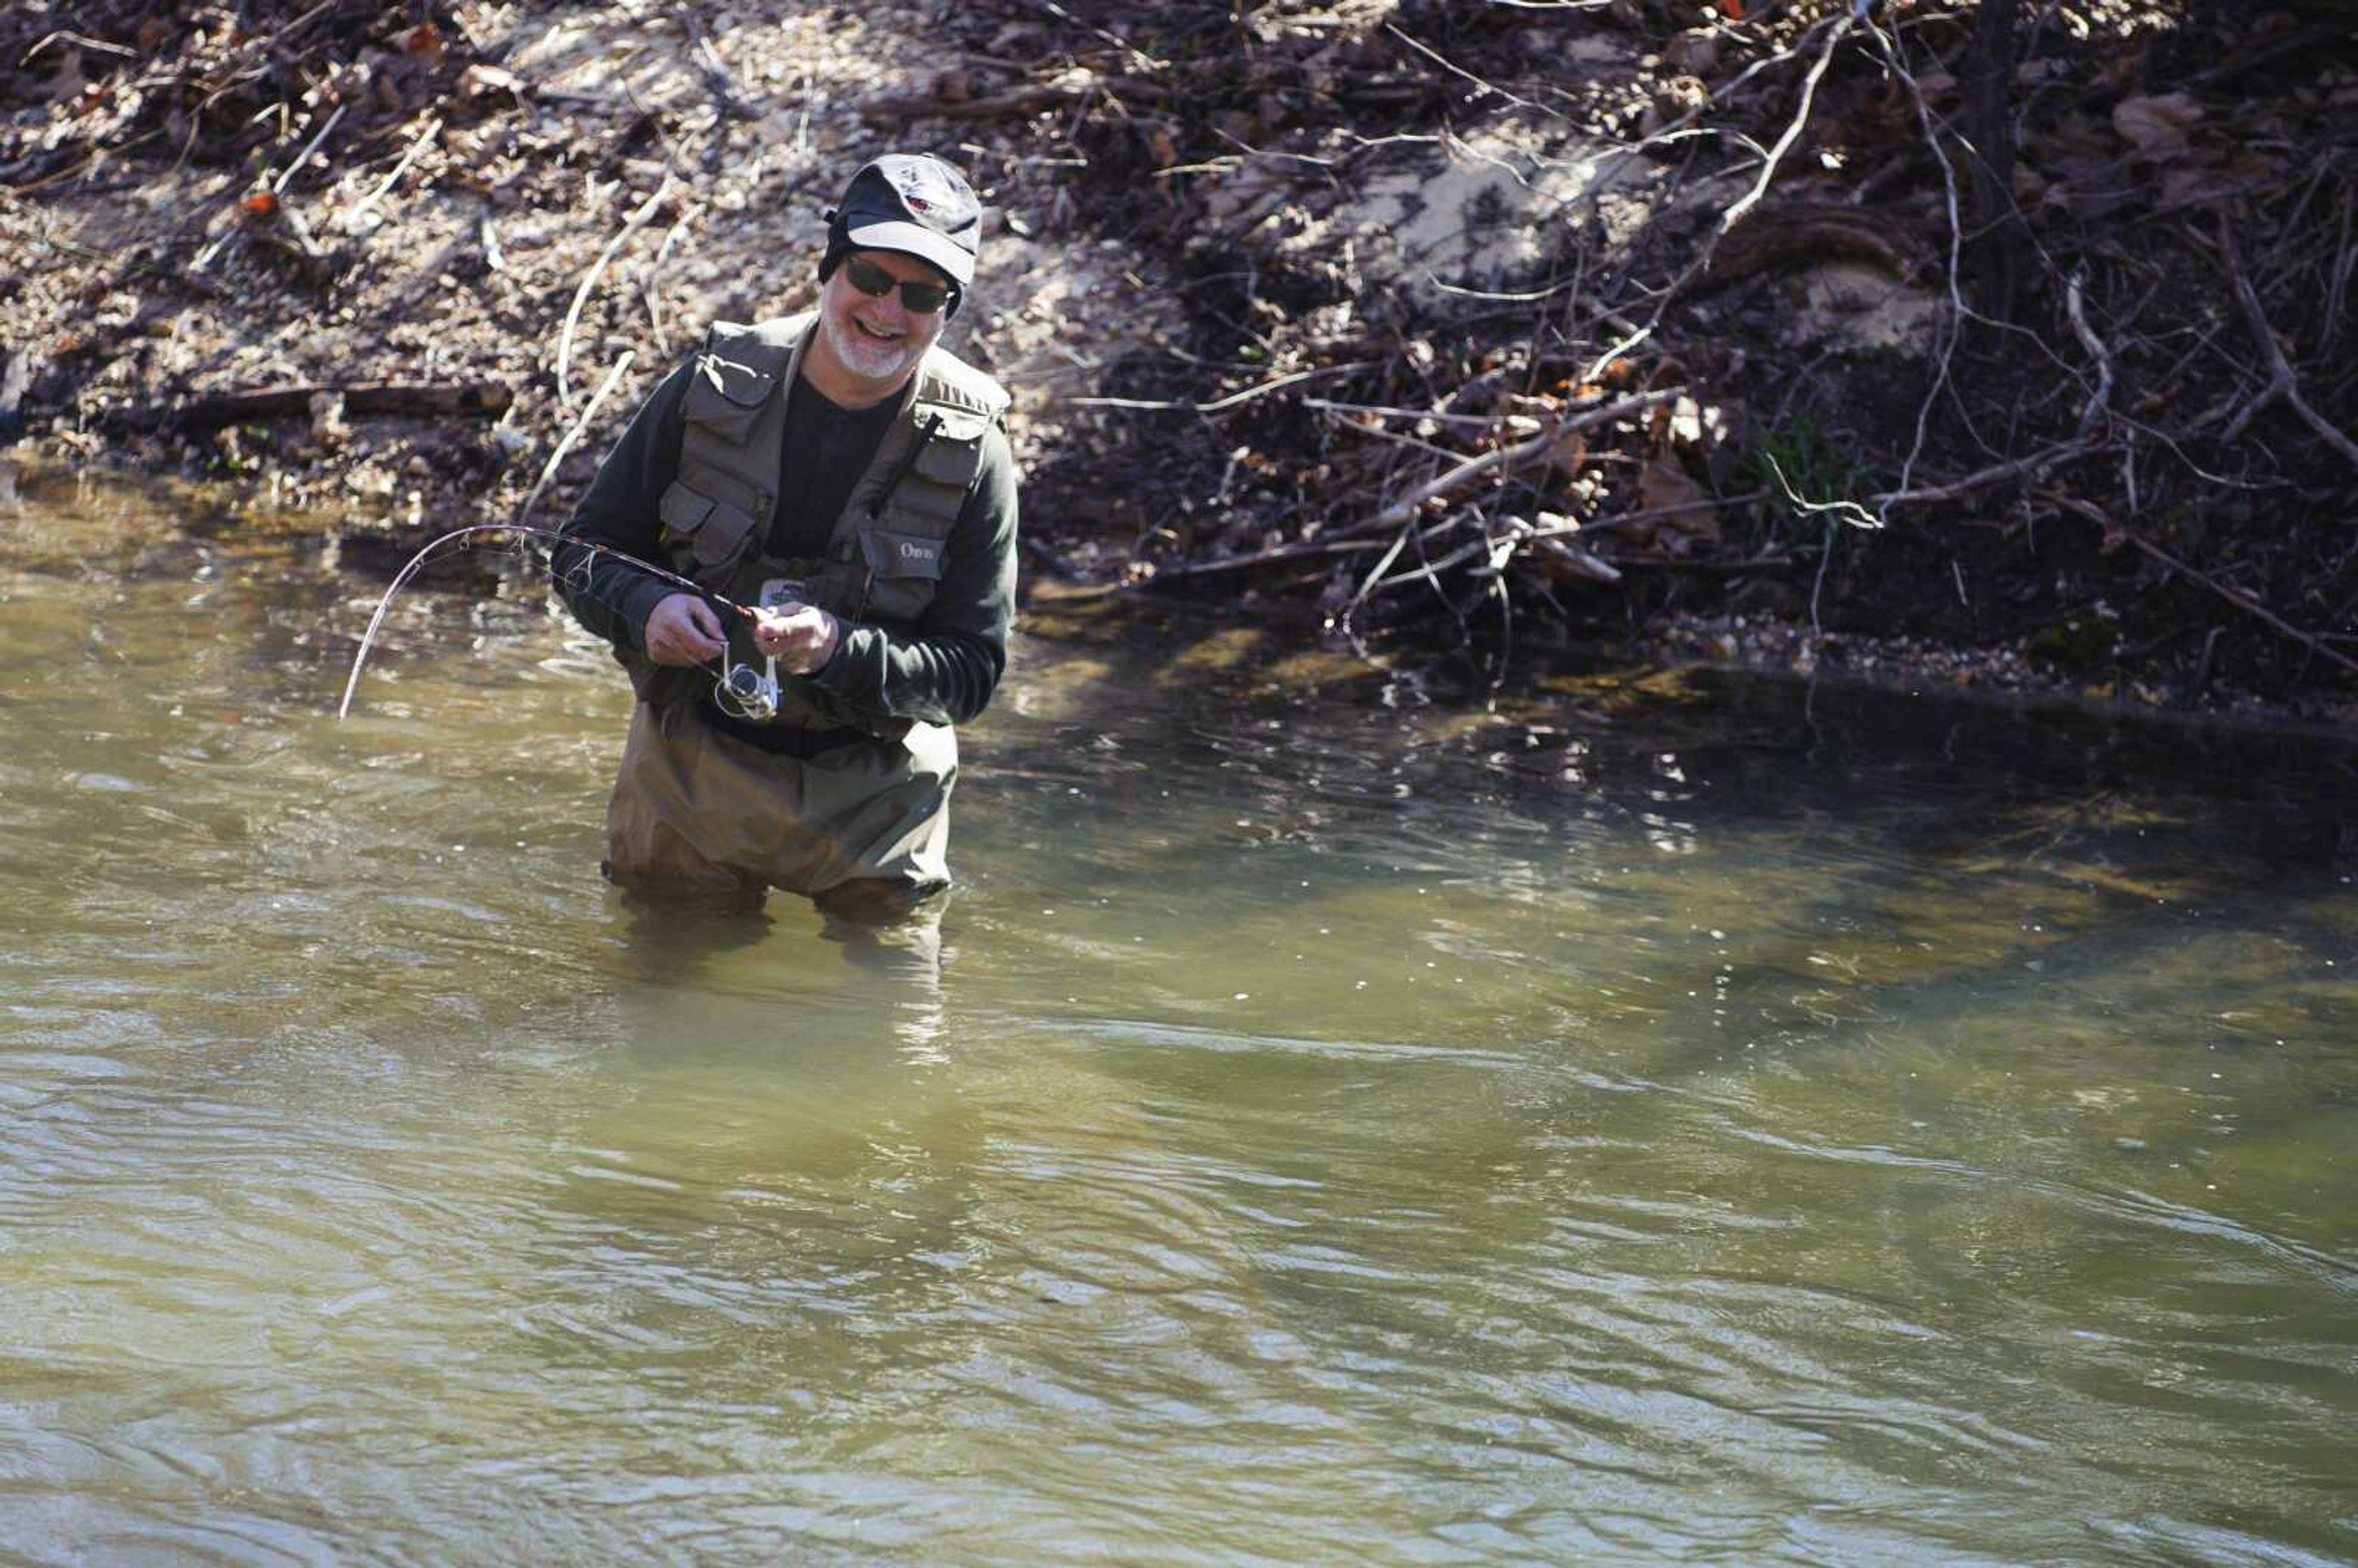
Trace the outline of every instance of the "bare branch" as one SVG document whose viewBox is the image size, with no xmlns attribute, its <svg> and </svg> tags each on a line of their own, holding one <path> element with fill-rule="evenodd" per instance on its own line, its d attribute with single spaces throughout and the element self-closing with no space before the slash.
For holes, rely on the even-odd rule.
<svg viewBox="0 0 2358 1568">
<path fill-rule="evenodd" d="M 2351 462 L 2358 466 L 2358 444 L 2318 413 L 2302 396 L 2298 378 L 2268 323 L 2258 296 L 2243 266 L 2227 218 L 2223 213 L 2219 227 L 2220 240 L 2246 321 L 2271 374 L 2267 384 L 2237 414 L 2222 435 L 2233 441 L 2255 415 L 2277 401 L 2284 401 L 2323 440 Z"/>
<path fill-rule="evenodd" d="M 624 351 L 603 379 L 581 414 L 555 449 L 518 513 L 516 522 L 520 525 L 529 521 L 533 507 L 562 461 L 619 379 L 634 359 L 635 351 Z"/>
<path fill-rule="evenodd" d="M 2006 480 L 2037 475 L 2060 463 L 2070 461 L 2103 449 L 2101 443 L 2076 439 L 2042 449 L 2025 458 L 1986 467 L 1948 483 L 1926 488 L 1909 488 L 1877 493 L 1866 499 L 1879 510 L 1897 505 L 1947 501 Z"/>
<path fill-rule="evenodd" d="M 1800 104 L 1788 125 L 1768 150 L 1755 186 L 1723 212 L 1717 231 L 1722 236 L 1733 229 L 1764 197 L 1784 156 L 1801 134 L 1809 120 L 1817 86 L 1830 64 L 1836 48 L 1855 24 L 1856 13 L 1846 13 L 1830 28 L 1819 54 L 1804 77 Z"/>
<path fill-rule="evenodd" d="M 2192 568 L 2133 532 L 2122 526 L 2092 503 L 2061 492 L 2040 489 L 2039 497 L 2099 524 L 2109 537 L 2122 539 L 2172 571 L 2202 587 L 2271 627 L 2276 632 L 2353 675 L 2358 675 L 2358 663 L 2332 649 L 2325 639 L 2290 625 L 2243 590 L 2235 589 Z"/>
<path fill-rule="evenodd" d="M 1412 520 L 1425 503 L 1461 489 L 1470 481 L 1494 470 L 1508 470 L 1542 457 L 1556 448 L 1563 435 L 1628 415 L 1683 395 L 1685 387 L 1672 387 L 1628 395 L 1614 402 L 1551 421 L 1541 432 L 1523 441 L 1481 453 L 1419 485 L 1370 519 L 1364 528 L 1372 531 Z"/>
<path fill-rule="evenodd" d="M 1097 396 L 1076 397 L 1066 400 L 1072 406 L 1114 407 L 1144 410 L 1184 411 L 1204 414 L 1218 412 L 1287 386 L 1312 379 L 1356 372 L 1368 368 L 1374 362 L 1362 361 L 1293 373 L 1207 403 L 1165 400 L 1147 400 Z"/>
<path fill-rule="evenodd" d="M 2066 298 L 2067 313 L 2075 334 L 2099 367 L 2099 384 L 2082 408 L 2076 438 L 2084 440 L 2107 416 L 2109 399 L 2115 379 L 2113 355 L 2087 321 L 2083 298 L 2084 267 L 2074 271 L 2068 283 Z"/>
<path fill-rule="evenodd" d="M 563 324 L 556 370 L 559 406 L 570 402 L 568 376 L 572 338 L 582 308 L 600 276 L 629 238 L 652 219 L 658 207 L 670 197 L 676 181 L 667 174 L 655 191 L 629 216 L 621 230 L 611 238 L 585 274 L 574 296 Z"/>
</svg>

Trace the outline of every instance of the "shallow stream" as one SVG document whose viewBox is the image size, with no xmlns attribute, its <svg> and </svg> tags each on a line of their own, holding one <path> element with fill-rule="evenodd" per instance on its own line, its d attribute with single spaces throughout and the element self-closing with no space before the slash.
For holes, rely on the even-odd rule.
<svg viewBox="0 0 2358 1568">
<path fill-rule="evenodd" d="M 784 899 L 759 924 L 636 919 L 598 881 L 602 806 L 628 704 L 611 664 L 532 596 L 405 595 L 347 722 L 333 707 L 380 582 L 217 520 L 188 533 L 135 495 L 44 489 L 0 514 L 0 1556 L 37 1563 L 2309 1563 L 2358 1559 L 2358 844 L 2349 752 L 1728 681 L 1625 685 L 1557 674 L 1486 708 L 1325 659 L 1271 662 L 1249 626 L 1037 614 L 995 709 L 968 734 L 939 981 L 870 971 Z"/>
</svg>

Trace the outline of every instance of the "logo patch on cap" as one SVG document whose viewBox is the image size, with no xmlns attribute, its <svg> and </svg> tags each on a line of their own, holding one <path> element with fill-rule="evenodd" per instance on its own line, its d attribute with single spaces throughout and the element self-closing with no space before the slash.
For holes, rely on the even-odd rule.
<svg viewBox="0 0 2358 1568">
<path fill-rule="evenodd" d="M 933 211 L 936 201 L 950 195 L 946 183 L 930 166 L 924 164 L 914 164 L 903 169 L 899 188 L 903 201 L 914 213 L 928 213 Z"/>
</svg>

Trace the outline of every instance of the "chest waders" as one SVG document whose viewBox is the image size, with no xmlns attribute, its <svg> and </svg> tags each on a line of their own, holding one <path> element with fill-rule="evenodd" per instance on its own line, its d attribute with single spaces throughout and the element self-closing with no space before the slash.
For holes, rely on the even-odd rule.
<svg viewBox="0 0 2358 1568">
<path fill-rule="evenodd" d="M 809 679 L 782 675 L 774 717 L 783 750 L 769 752 L 717 732 L 695 712 L 713 689 L 712 671 L 656 665 L 636 651 L 619 654 L 639 697 L 609 814 L 608 876 L 627 887 L 741 895 L 771 884 L 814 895 L 849 884 L 897 887 L 919 896 L 946 884 L 947 801 L 957 771 L 955 734 L 949 728 L 858 714 Z M 760 603 L 765 583 L 793 582 L 792 599 L 892 630 L 912 629 L 936 595 L 946 561 L 946 539 L 981 470 L 985 439 L 1006 410 L 1008 395 L 988 377 L 937 349 L 926 353 L 817 557 L 779 557 L 767 553 L 782 471 L 786 402 L 815 319 L 809 315 L 750 326 L 713 325 L 682 404 L 683 437 L 676 478 L 659 500 L 665 564 L 705 587 L 742 603 Z M 764 665 L 738 618 L 729 616 L 730 664 Z"/>
</svg>

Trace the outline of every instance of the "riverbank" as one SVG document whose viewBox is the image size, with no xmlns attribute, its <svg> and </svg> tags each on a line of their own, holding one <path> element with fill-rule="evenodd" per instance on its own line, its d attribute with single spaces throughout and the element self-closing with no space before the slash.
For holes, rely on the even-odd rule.
<svg viewBox="0 0 2358 1568">
<path fill-rule="evenodd" d="M 2341 726 L 2358 715 L 2351 516 L 2358 475 L 2333 438 L 2358 425 L 2346 363 L 2353 65 L 2302 5 L 2223 22 L 2200 5 L 2067 5 L 1993 44 L 1972 10 L 1903 6 L 1887 33 L 1812 6 L 1725 7 L 1698 26 L 1639 3 L 1600 13 L 1352 4 L 1274 19 L 1179 4 L 1145 23 L 1090 7 L 909 6 L 883 13 L 459 5 L 418 15 L 332 1 L 183 16 L 123 3 L 10 15 L 15 116 L 0 144 L 0 265 L 21 282 L 1 356 L 0 406 L 27 460 L 227 481 L 255 522 L 333 515 L 354 569 L 380 569 L 448 527 L 559 519 L 624 417 L 708 320 L 774 315 L 808 302 L 822 213 L 849 166 L 889 146 L 934 146 L 966 164 L 992 207 L 984 288 L 949 341 L 1014 389 L 1032 582 L 1221 601 L 1322 645 L 1497 666 L 1531 644 L 1590 643 L 1652 655 Z M 1995 86 L 2019 124 L 1999 171 L 1965 161 L 1963 131 Z"/>
</svg>

